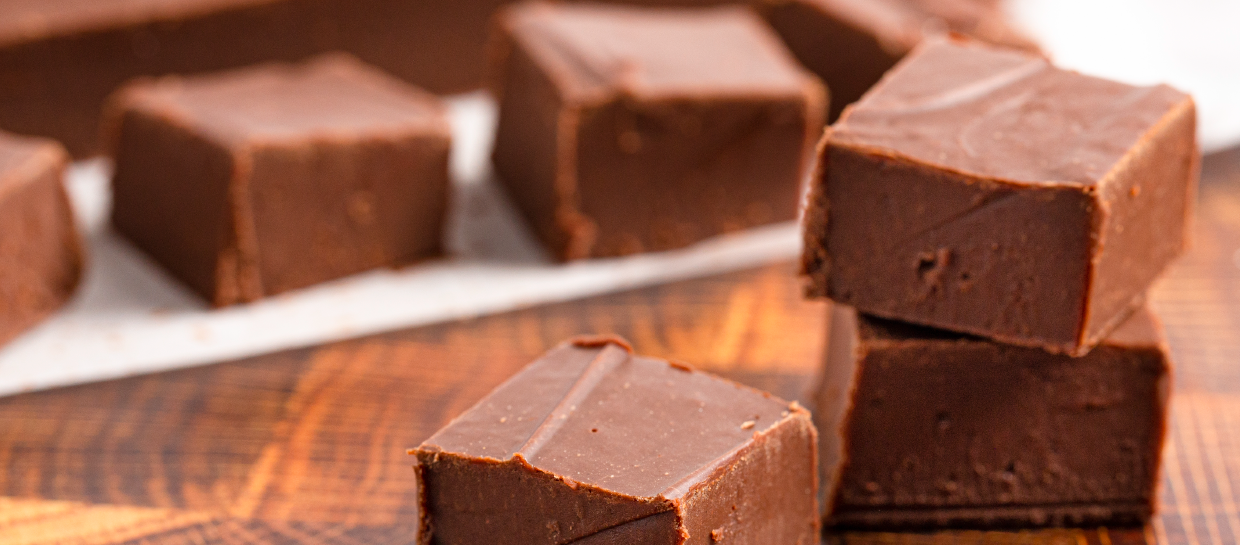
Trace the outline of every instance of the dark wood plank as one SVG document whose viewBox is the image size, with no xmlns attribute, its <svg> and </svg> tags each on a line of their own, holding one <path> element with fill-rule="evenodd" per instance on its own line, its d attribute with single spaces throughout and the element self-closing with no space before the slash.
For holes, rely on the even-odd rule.
<svg viewBox="0 0 1240 545">
<path fill-rule="evenodd" d="M 616 333 L 631 339 L 639 351 L 689 362 L 786 397 L 803 399 L 822 356 L 825 304 L 802 301 L 792 263 L 652 288 L 214 365 L 0 399 L 0 544 L 274 543 L 313 544 L 411 543 L 416 512 L 413 475 L 405 449 L 419 442 L 554 343 L 577 333 Z M 1207 159 L 1194 248 L 1155 289 L 1153 300 L 1165 320 L 1178 367 L 1164 477 L 1162 513 L 1146 528 L 904 534 L 858 533 L 826 536 L 830 543 L 884 544 L 961 543 L 1236 543 L 1240 538 L 1240 152 L 1236 151 Z"/>
</svg>

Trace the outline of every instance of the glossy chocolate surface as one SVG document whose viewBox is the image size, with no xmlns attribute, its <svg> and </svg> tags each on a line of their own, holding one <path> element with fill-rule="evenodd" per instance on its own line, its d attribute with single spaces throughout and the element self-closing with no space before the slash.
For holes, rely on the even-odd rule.
<svg viewBox="0 0 1240 545">
<path fill-rule="evenodd" d="M 1183 249 L 1200 162 L 1195 137 L 1196 111 L 1191 97 L 1165 86 L 1135 87 L 1059 70 L 1041 58 L 964 41 L 940 40 L 927 43 L 911 54 L 828 130 L 807 211 L 804 269 L 810 280 L 810 292 L 855 306 L 866 313 L 1063 353 L 1083 355 L 1140 305 L 1148 286 Z"/>
<path fill-rule="evenodd" d="M 493 543 L 583 543 L 618 535 L 642 536 L 641 543 L 813 543 L 817 538 L 814 490 L 814 434 L 804 409 L 769 395 L 668 361 L 636 356 L 618 341 L 580 340 L 559 346 L 515 376 L 416 449 L 429 525 L 435 543 L 474 543 L 483 536 Z"/>
<path fill-rule="evenodd" d="M 850 308 L 838 306 L 833 311 L 824 378 L 816 395 L 815 420 L 820 428 L 825 521 L 832 526 L 876 528 L 974 526 L 1109 525 L 1141 524 L 1154 512 L 1170 383 L 1170 362 L 1160 325 L 1150 310 L 1142 308 L 1084 358 L 1073 358 L 860 315 Z"/>
</svg>

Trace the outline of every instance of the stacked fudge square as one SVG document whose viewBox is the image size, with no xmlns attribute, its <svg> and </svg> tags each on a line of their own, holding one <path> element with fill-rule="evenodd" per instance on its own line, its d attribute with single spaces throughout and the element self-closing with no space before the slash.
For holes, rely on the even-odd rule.
<svg viewBox="0 0 1240 545">
<path fill-rule="evenodd" d="M 847 527 L 1123 524 L 1144 521 L 1153 511 L 1171 374 L 1169 357 L 1158 320 L 1147 306 L 1145 294 L 1164 268 L 1184 250 L 1199 164 L 1193 99 L 1167 86 L 1133 87 L 1058 69 L 1040 57 L 946 37 L 921 44 L 827 130 L 806 214 L 803 266 L 811 295 L 833 299 L 828 355 L 815 402 L 824 482 L 822 502 L 826 524 Z"/>
</svg>

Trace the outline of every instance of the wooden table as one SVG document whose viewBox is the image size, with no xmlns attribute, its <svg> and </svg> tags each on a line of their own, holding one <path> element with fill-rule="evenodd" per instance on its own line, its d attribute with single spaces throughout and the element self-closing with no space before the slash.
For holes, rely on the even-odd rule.
<svg viewBox="0 0 1240 545">
<path fill-rule="evenodd" d="M 744 272 L 201 367 L 0 399 L 0 543 L 7 545 L 285 543 L 324 545 L 412 543 L 415 514 L 414 474 L 405 452 L 549 347 L 572 334 L 614 332 L 629 338 L 639 351 L 682 360 L 790 398 L 803 398 L 822 352 L 825 303 L 802 301 L 792 263 Z M 1156 288 L 1153 301 L 1166 323 L 1178 366 L 1164 469 L 1161 514 L 1144 529 L 1072 529 L 1004 533 L 864 534 L 827 535 L 827 542 L 866 543 L 1237 543 L 1240 539 L 1240 149 L 1207 158 L 1194 248 Z"/>
</svg>

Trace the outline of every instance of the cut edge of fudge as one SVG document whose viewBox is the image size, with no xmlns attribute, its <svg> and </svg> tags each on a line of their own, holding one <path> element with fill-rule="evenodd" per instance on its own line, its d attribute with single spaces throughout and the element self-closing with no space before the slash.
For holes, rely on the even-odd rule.
<svg viewBox="0 0 1240 545">
<path fill-rule="evenodd" d="M 1195 134 L 1196 113 L 1193 97 L 1164 85 L 1145 87 L 1128 86 L 1054 67 L 1043 58 L 1014 51 L 1000 50 L 960 36 L 927 40 L 890 70 L 861 100 L 847 107 L 838 122 L 826 131 L 818 146 L 818 161 L 807 192 L 801 272 L 807 297 L 836 299 L 845 304 L 858 305 L 870 314 L 987 337 L 1009 343 L 1078 356 L 1084 355 L 1144 302 L 1144 292 L 1168 264 L 1186 250 L 1190 233 L 1189 225 L 1201 160 Z M 831 256 L 827 252 L 830 218 L 826 184 L 832 154 L 847 154 L 878 169 L 900 169 L 927 178 L 948 178 L 966 188 L 998 195 L 994 199 L 979 195 L 972 207 L 929 229 L 941 229 L 1023 189 L 1079 201 L 1085 210 L 1082 217 L 1098 235 L 1087 241 L 1085 267 L 1080 286 L 1075 333 L 1052 340 L 983 328 L 874 306 L 865 300 L 866 294 L 846 296 L 833 288 Z M 919 54 L 941 46 L 1024 60 L 1028 65 L 975 84 L 954 95 L 940 97 L 945 105 L 967 100 L 1043 72 L 1129 88 L 1135 91 L 1179 96 L 1178 100 L 1137 133 L 1134 141 L 1113 157 L 1104 170 L 1094 169 L 1092 179 L 1057 180 L 984 173 L 930 159 L 886 146 L 861 142 L 867 137 L 850 130 L 849 119 L 886 93 L 907 67 L 919 61 Z M 1155 257 L 1135 263 L 1120 251 L 1107 251 L 1110 246 L 1135 247 L 1143 240 L 1166 240 Z M 1127 297 L 1103 299 L 1109 279 L 1122 276 L 1131 289 L 1121 290 Z M 1121 200 L 1139 201 L 1141 206 L 1124 208 L 1127 216 L 1108 221 Z M 1142 214 L 1151 211 L 1165 221 L 1161 230 Z M 1156 169 L 1165 179 L 1153 179 L 1153 187 L 1141 187 Z M 1168 221 L 1180 233 L 1164 233 Z M 1184 204 L 1179 209 L 1163 204 L 1177 200 Z M 1038 309 L 1037 313 L 1062 312 L 1067 309 Z M 938 266 L 938 256 L 933 256 L 931 265 Z M 1100 269 L 1112 275 L 1099 277 Z"/>
<path fill-rule="evenodd" d="M 981 338 L 868 316 L 842 305 L 833 305 L 828 311 L 828 345 L 824 357 L 824 368 L 813 395 L 815 422 L 820 428 L 820 471 L 823 477 L 819 500 L 825 526 L 838 529 L 890 529 L 975 528 L 1144 524 L 1157 510 L 1161 476 L 1162 446 L 1166 435 L 1173 366 L 1161 321 L 1148 307 L 1143 307 L 1104 341 L 1105 350 L 1132 351 L 1129 356 L 1115 356 L 1140 367 L 1133 372 L 1150 373 L 1153 399 L 1149 399 L 1152 420 L 1146 424 L 1149 445 L 1132 444 L 1131 449 L 1144 452 L 1144 479 L 1139 485 L 1141 497 L 1095 501 L 1034 502 L 944 506 L 921 505 L 897 506 L 886 503 L 837 509 L 842 493 L 840 480 L 847 463 L 859 376 L 864 370 L 861 361 L 872 351 L 930 347 L 945 350 L 967 350 L 989 344 L 995 347 L 999 356 L 1032 359 L 1045 359 L 1048 363 L 1069 361 L 1066 356 L 1049 354 L 1036 349 L 1002 345 Z M 1097 391 L 1077 401 L 1086 410 L 1106 410 L 1108 401 L 1122 400 L 1133 393 Z M 1039 469 L 1009 465 L 1007 472 L 1019 480 L 1020 472 Z M 914 409 L 908 418 L 918 418 L 931 409 Z M 868 339 L 867 347 L 857 346 L 861 338 Z M 937 413 L 938 424 L 942 427 L 945 417 Z M 838 364 L 846 359 L 855 362 L 850 365 Z M 992 428 L 978 433 L 995 433 Z"/>
<path fill-rule="evenodd" d="M 577 543 L 590 538 L 606 536 L 610 531 L 619 534 L 630 532 L 638 534 L 667 532 L 665 528 L 648 528 L 648 523 L 676 516 L 674 501 L 660 498 L 630 497 L 585 483 L 576 482 L 532 465 L 519 452 L 506 461 L 485 457 L 471 457 L 425 445 L 409 452 L 417 457 L 415 463 L 420 488 L 428 486 L 468 486 L 470 473 L 486 471 L 487 488 L 500 488 L 505 486 L 548 487 L 542 494 L 529 494 L 523 498 L 537 497 L 541 505 L 557 501 L 571 502 L 574 509 L 586 518 L 593 516 L 599 519 L 563 527 L 554 519 L 532 521 L 537 525 L 544 522 L 555 527 L 554 536 Z M 419 502 L 421 543 L 428 543 L 439 527 L 450 526 L 451 521 L 436 522 L 431 500 L 424 496 Z M 629 542 L 648 542 L 648 539 L 634 539 Z M 431 476 L 430 467 L 435 467 Z"/>
<path fill-rule="evenodd" d="M 1139 271 L 1141 276 L 1126 279 L 1133 283 L 1149 286 L 1165 271 L 1166 266 L 1188 251 L 1192 242 L 1192 220 L 1196 203 L 1202 158 L 1197 137 L 1197 114 L 1195 102 L 1191 95 L 1185 95 L 1185 100 L 1169 111 L 1139 139 L 1126 156 L 1111 168 L 1100 182 L 1101 213 L 1110 219 L 1097 242 L 1098 252 L 1090 267 L 1090 286 L 1092 295 L 1087 305 L 1090 312 L 1082 318 L 1086 325 L 1079 340 L 1079 347 L 1090 347 L 1100 342 L 1122 324 L 1129 314 L 1140 311 L 1146 300 L 1146 290 L 1140 290 L 1129 300 L 1118 299 L 1104 300 L 1107 290 L 1097 288 L 1100 283 L 1119 275 Z M 1142 183 L 1151 171 L 1169 175 L 1167 171 L 1181 169 L 1187 174 L 1186 187 L 1160 187 Z M 1161 202 L 1172 202 L 1181 201 L 1180 220 L 1173 224 L 1180 232 L 1176 233 L 1148 217 L 1149 213 L 1169 214 L 1176 210 L 1156 206 Z M 1144 207 L 1116 210 L 1115 201 L 1139 199 L 1145 194 Z M 1158 256 L 1151 256 L 1151 247 L 1142 241 L 1165 240 L 1171 244 L 1161 248 Z M 1141 271 L 1137 262 L 1162 260 L 1163 266 Z M 1154 148 L 1178 147 L 1169 153 L 1156 154 Z M 1127 252 L 1140 253 L 1136 261 L 1127 257 Z M 1129 179 L 1127 184 L 1114 183 L 1110 179 Z M 1069 354 L 1082 356 L 1085 351 L 1079 350 Z M 1175 161 L 1187 161 L 1187 165 L 1177 165 Z M 1108 314 L 1114 316 L 1109 320 L 1100 317 Z M 1116 216 L 1120 212 L 1128 212 L 1123 216 Z"/>
<path fill-rule="evenodd" d="M 440 215 L 446 214 L 450 177 L 447 169 L 452 138 L 445 107 L 438 98 L 346 54 L 333 52 L 296 63 L 271 62 L 213 73 L 136 79 L 114 93 L 108 104 L 103 137 L 115 162 L 113 226 L 216 307 L 249 302 L 378 267 L 397 267 L 443 254 L 442 218 L 429 225 L 435 214 L 419 214 L 426 226 L 384 229 L 402 213 L 378 199 L 391 199 L 393 187 L 419 187 L 423 193 L 441 193 Z M 259 243 L 290 223 L 256 217 L 253 200 L 262 187 L 251 183 L 256 171 L 288 176 L 288 164 L 305 162 L 306 157 L 371 185 L 356 188 L 334 218 L 348 225 L 336 235 L 356 237 L 356 230 L 382 231 L 369 239 L 375 246 L 342 253 L 337 245 L 330 256 L 316 251 L 322 269 L 276 267 L 268 259 L 280 250 Z M 148 194 L 167 179 L 188 174 L 198 177 L 197 181 L 166 188 L 158 198 Z M 433 249 L 406 247 L 395 239 L 416 238 L 434 232 Z M 286 107 L 276 98 L 306 88 L 308 102 Z M 361 165 L 383 160 L 398 162 L 391 173 Z M 419 184 L 395 183 L 395 173 L 419 177 Z M 402 210 L 428 199 L 424 196 L 400 201 Z M 229 111 L 222 104 L 239 100 L 243 108 Z M 333 86 L 346 86 L 351 92 L 333 94 Z M 332 101 L 348 103 L 348 107 L 330 108 Z M 302 121 L 310 112 L 327 116 Z M 358 155 L 342 163 L 338 154 Z M 307 272 L 286 275 L 275 269 Z M 177 210 L 153 213 L 171 205 Z M 192 190 L 197 196 L 178 196 Z"/>
<path fill-rule="evenodd" d="M 438 490 L 461 491 L 472 485 L 486 491 L 512 486 L 508 502 L 499 497 L 477 498 L 471 491 L 468 509 L 488 509 L 478 504 L 499 501 L 506 506 L 498 523 L 489 517 L 487 524 L 510 524 L 524 542 L 570 542 L 574 543 L 653 542 L 656 536 L 674 544 L 699 533 L 720 540 L 733 535 L 754 535 L 744 524 L 761 524 L 762 506 L 743 502 L 747 487 L 769 489 L 771 474 L 803 472 L 815 482 L 804 482 L 807 505 L 785 505 L 800 493 L 758 499 L 805 510 L 805 521 L 779 519 L 781 526 L 759 528 L 787 541 L 790 535 L 817 536 L 820 522 L 816 506 L 817 438 L 808 412 L 794 402 L 785 402 L 763 392 L 697 371 L 677 362 L 637 357 L 623 340 L 607 336 L 575 337 L 542 356 L 409 453 L 416 456 L 423 544 L 438 527 L 472 526 L 469 514 L 436 512 L 435 502 L 449 502 Z M 729 387 L 757 400 L 776 418 L 758 425 L 759 417 L 738 424 L 741 431 L 730 448 L 708 447 L 711 456 L 655 449 L 633 467 L 658 463 L 665 456 L 691 456 L 702 461 L 690 471 L 651 476 L 638 468 L 620 477 L 639 481 L 605 483 L 595 481 L 609 470 L 592 467 L 601 463 L 618 473 L 625 471 L 609 453 L 574 466 L 573 448 L 557 453 L 557 435 L 573 433 L 574 420 L 589 419 L 577 408 L 590 406 L 591 397 L 623 365 L 643 365 L 646 372 L 665 372 L 670 377 L 696 377 L 722 388 Z M 811 465 L 800 468 L 777 462 L 801 459 L 779 440 L 802 442 Z M 596 427 L 580 435 L 590 440 L 607 425 L 624 427 L 627 423 L 588 421 Z M 540 509 L 533 512 L 511 502 L 532 497 Z M 627 379 L 622 388 L 627 398 L 655 383 L 639 384 L 630 392 Z M 502 435 L 495 427 L 521 425 L 517 434 Z M 579 480 L 568 474 L 579 476 L 594 471 L 596 475 Z M 469 474 L 481 470 L 488 473 L 470 478 Z M 463 539 L 459 532 L 444 539 Z M 694 432 L 691 425 L 680 434 Z"/>
<path fill-rule="evenodd" d="M 67 192 L 63 184 L 64 172 L 69 162 L 68 152 L 59 143 L 46 138 L 22 136 L 0 131 L 0 185 L 0 250 L 5 254 L 0 256 L 0 294 L 4 299 L 0 307 L 0 344 L 6 343 L 51 315 L 71 298 L 81 283 L 85 265 L 85 251 Z"/>
<path fill-rule="evenodd" d="M 827 107 L 827 89 L 810 73 L 802 68 L 769 29 L 749 10 L 736 7 L 716 7 L 703 10 L 594 5 L 555 5 L 536 1 L 514 5 L 498 12 L 493 24 L 489 86 L 501 104 L 497 146 L 491 156 L 507 192 L 555 258 L 563 261 L 679 248 L 722 233 L 784 219 L 792 220 L 801 204 L 800 188 Z M 780 116 L 795 108 L 804 124 L 798 170 L 790 203 L 787 207 L 756 201 L 749 204 L 767 206 L 766 219 L 736 212 L 689 224 L 689 234 L 674 230 L 679 224 L 666 228 L 666 242 L 653 233 L 613 233 L 582 205 L 581 177 L 588 164 L 579 160 L 584 120 L 609 116 L 611 109 L 637 104 L 646 109 L 691 105 L 705 113 L 703 105 L 717 108 L 734 103 L 750 109 L 780 107 Z M 731 90 L 717 91 L 704 83 L 696 93 L 673 89 L 653 90 L 625 74 L 623 61 L 617 75 L 593 78 L 588 65 L 608 63 L 558 53 L 553 49 L 577 47 L 575 43 L 559 43 L 548 37 L 529 38 L 542 19 L 556 18 L 561 11 L 602 19 L 614 16 L 656 22 L 665 17 L 728 23 L 730 30 L 748 33 L 763 45 L 759 56 L 768 59 L 763 70 L 781 73 L 781 84 L 755 87 L 751 80 Z M 634 129 L 632 142 L 622 140 L 618 146 L 634 145 L 639 150 L 642 134 Z M 682 218 L 658 216 L 656 220 L 685 223 Z M 591 80 L 586 84 L 573 83 L 573 79 Z M 643 71 L 639 61 L 634 70 Z"/>
</svg>

